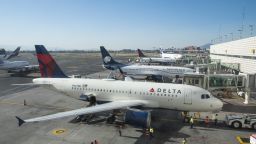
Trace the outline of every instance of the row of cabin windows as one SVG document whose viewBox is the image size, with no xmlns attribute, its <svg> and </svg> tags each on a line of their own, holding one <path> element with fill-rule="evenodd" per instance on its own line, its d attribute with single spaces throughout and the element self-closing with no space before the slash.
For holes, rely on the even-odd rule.
<svg viewBox="0 0 256 144">
<path fill-rule="evenodd" d="M 96 91 L 105 92 L 120 93 L 127 93 L 132 94 L 132 91 L 127 91 L 115 90 L 101 89 L 86 88 L 78 88 L 72 87 L 72 89 L 77 90 L 81 90 Z M 149 95 L 164 96 L 173 97 L 177 97 L 177 95 L 166 94 L 152 93 L 140 92 L 136 92 L 135 90 L 134 94 L 138 94 L 137 93 L 141 95 Z"/>
</svg>

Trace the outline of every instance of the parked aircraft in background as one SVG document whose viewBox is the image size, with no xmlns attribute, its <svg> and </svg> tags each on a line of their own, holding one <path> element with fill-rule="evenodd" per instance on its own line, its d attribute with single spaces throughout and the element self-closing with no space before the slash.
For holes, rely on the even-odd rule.
<svg viewBox="0 0 256 144">
<path fill-rule="evenodd" d="M 12 58 L 18 56 L 18 55 L 20 51 L 20 47 L 17 47 L 14 51 L 8 54 L 9 53 L 5 53 L 7 52 L 3 49 L 1 51 L 0 55 L 0 59 L 2 59 L 3 61 L 3 59 L 7 60 Z"/>
<path fill-rule="evenodd" d="M 182 57 L 182 55 L 181 54 L 171 53 L 166 53 L 163 51 L 164 50 L 160 48 L 160 53 L 162 58 L 169 58 L 175 60 L 183 58 Z"/>
<path fill-rule="evenodd" d="M 3 70 L 9 72 L 7 73 L 22 74 L 26 74 L 37 71 L 39 67 L 38 65 L 30 65 L 29 62 L 25 61 L 11 61 L 7 60 L 17 56 L 19 54 L 20 48 L 19 46 L 16 50 L 9 54 L 7 55 L 6 53 L 5 56 L 2 58 L 0 58 L 0 70 Z"/>
<path fill-rule="evenodd" d="M 4 70 L 8 72 L 9 73 L 21 74 L 25 74 L 37 71 L 38 67 L 38 65 L 30 65 L 29 62 L 25 61 L 12 61 L 4 60 L 0 60 L 0 70 Z"/>
<path fill-rule="evenodd" d="M 142 76 L 157 77 L 161 76 L 166 77 L 171 77 L 182 76 L 185 74 L 193 73 L 195 71 L 192 69 L 183 67 L 167 66 L 162 66 L 144 65 L 140 65 L 136 64 L 128 65 L 117 62 L 113 59 L 106 49 L 102 46 L 100 47 L 102 56 L 103 63 L 103 67 L 110 70 L 114 70 L 121 69 L 124 73 L 125 74 L 133 77 L 134 76 Z"/>
<path fill-rule="evenodd" d="M 176 60 L 174 59 L 169 58 L 155 57 L 148 57 L 145 55 L 143 53 L 140 49 L 137 49 L 138 55 L 141 63 L 154 63 L 167 64 L 176 62 Z"/>
<path fill-rule="evenodd" d="M 37 45 L 35 46 L 40 67 L 42 78 L 33 79 L 33 84 L 53 87 L 58 91 L 66 94 L 69 96 L 79 99 L 83 96 L 84 100 L 98 102 L 106 102 L 106 103 L 89 107 L 77 109 L 73 110 L 39 117 L 24 120 L 18 117 L 19 126 L 26 122 L 36 122 L 49 120 L 71 116 L 75 116 L 117 109 L 127 109 L 127 107 L 140 106 L 151 108 L 158 108 L 171 109 L 183 111 L 220 111 L 223 105 L 221 101 L 213 96 L 206 90 L 195 86 L 179 84 L 170 84 L 146 82 L 136 82 L 113 80 L 88 79 L 68 78 L 62 71 L 55 61 L 44 47 L 43 45 Z M 105 58 L 105 61 L 110 61 L 113 59 Z M 136 121 L 135 117 L 134 121 Z"/>
</svg>

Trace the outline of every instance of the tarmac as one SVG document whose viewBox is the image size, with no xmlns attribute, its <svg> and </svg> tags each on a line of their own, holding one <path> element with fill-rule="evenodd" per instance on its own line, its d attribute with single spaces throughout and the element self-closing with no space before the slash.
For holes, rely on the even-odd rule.
<svg viewBox="0 0 256 144">
<path fill-rule="evenodd" d="M 24 119 L 36 117 L 79 108 L 85 107 L 88 103 L 69 97 L 57 92 L 42 87 L 34 86 L 13 86 L 10 84 L 21 83 L 30 83 L 33 77 L 33 74 L 28 77 L 11 77 L 7 74 L 1 72 L 0 77 L 0 126 L 1 130 L 0 137 L 0 144 L 46 144 L 89 144 L 96 139 L 101 144 L 161 144 L 180 144 L 185 137 L 189 144 L 197 144 L 201 143 L 210 144 L 238 144 L 237 137 L 242 136 L 249 137 L 252 133 L 256 133 L 255 131 L 248 129 L 235 129 L 227 127 L 221 121 L 216 127 L 211 123 L 209 127 L 196 121 L 195 126 L 192 130 L 188 123 L 183 123 L 179 112 L 170 110 L 157 109 L 152 111 L 152 122 L 151 124 L 154 129 L 154 137 L 151 139 L 143 133 L 142 129 L 127 125 L 122 130 L 122 136 L 119 136 L 118 129 L 115 125 L 107 124 L 101 121 L 96 123 L 88 124 L 80 123 L 71 123 L 74 117 L 70 117 L 38 123 L 26 123 L 19 128 L 15 115 Z M 86 74 L 86 77 L 97 78 L 103 78 L 110 73 L 101 67 L 101 60 L 99 54 L 85 54 L 86 56 L 79 54 L 54 54 L 57 62 L 63 70 L 69 74 Z M 256 104 L 253 102 L 247 106 L 241 104 L 243 99 L 223 99 L 225 104 L 221 113 L 255 113 Z M 16 59 L 28 58 L 25 53 Z M 119 59 L 126 61 L 129 56 L 123 56 Z M 34 58 L 30 59 L 30 63 L 36 62 Z"/>
</svg>

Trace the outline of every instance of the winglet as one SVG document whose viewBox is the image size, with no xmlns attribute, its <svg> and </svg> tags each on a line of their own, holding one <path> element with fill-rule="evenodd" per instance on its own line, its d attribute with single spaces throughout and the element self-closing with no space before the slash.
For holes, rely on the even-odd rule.
<svg viewBox="0 0 256 144">
<path fill-rule="evenodd" d="M 20 126 L 24 123 L 26 122 L 17 116 L 15 116 L 18 121 L 18 125 Z"/>
</svg>

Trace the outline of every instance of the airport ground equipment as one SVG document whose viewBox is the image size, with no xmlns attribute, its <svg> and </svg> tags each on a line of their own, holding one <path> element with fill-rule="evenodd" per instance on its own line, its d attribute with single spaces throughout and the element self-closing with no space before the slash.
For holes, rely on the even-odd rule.
<svg viewBox="0 0 256 144">
<path fill-rule="evenodd" d="M 255 130 L 256 130 L 256 114 L 240 114 L 242 115 L 236 114 L 228 114 L 227 116 L 226 114 L 226 119 L 225 123 L 229 126 L 236 128 L 251 128 Z"/>
<path fill-rule="evenodd" d="M 141 127 L 146 128 L 150 127 L 151 119 L 151 113 L 148 111 L 144 111 L 136 109 L 128 109 L 125 113 L 124 117 L 124 121 L 128 124 L 132 124 L 130 125 Z"/>
</svg>

